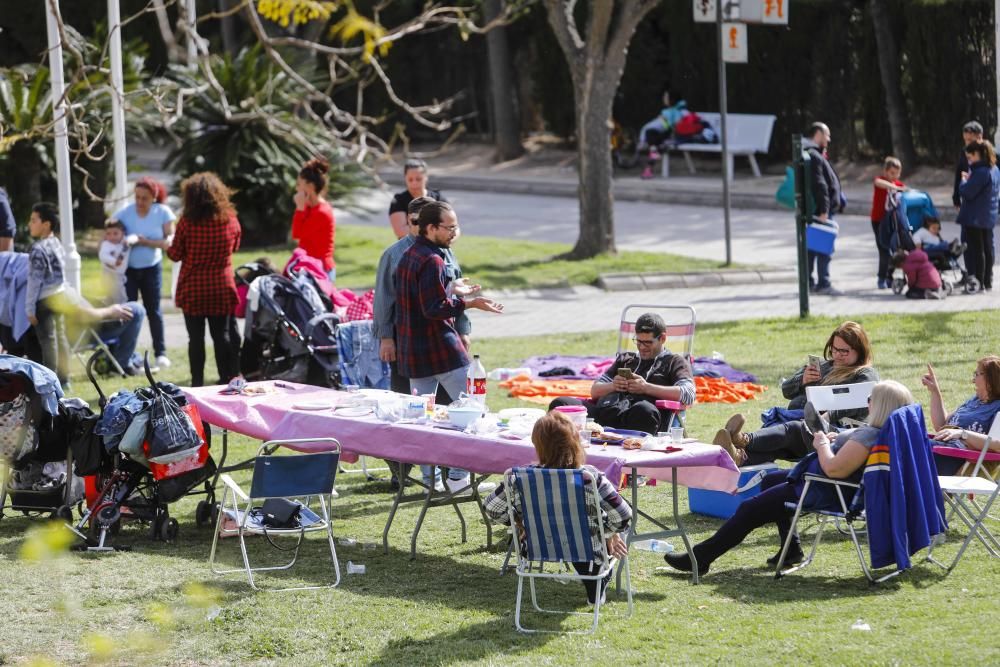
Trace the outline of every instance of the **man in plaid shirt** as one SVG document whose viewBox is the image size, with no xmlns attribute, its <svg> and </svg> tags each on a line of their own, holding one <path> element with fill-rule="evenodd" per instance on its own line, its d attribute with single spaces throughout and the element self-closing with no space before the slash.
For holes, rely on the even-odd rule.
<svg viewBox="0 0 1000 667">
<path fill-rule="evenodd" d="M 397 291 L 396 326 L 396 355 L 399 372 L 410 379 L 410 389 L 414 394 L 434 394 L 441 383 L 450 396 L 456 397 L 466 389 L 466 377 L 470 360 L 454 324 L 455 317 L 470 307 L 494 313 L 502 313 L 503 305 L 480 296 L 464 299 L 470 292 L 470 288 L 450 281 L 446 273 L 445 252 L 457 236 L 459 227 L 457 217 L 449 203 L 434 201 L 421 208 L 418 219 L 419 234 L 401 259 L 395 275 Z M 455 491 L 467 485 L 468 472 L 452 469 L 448 485 Z"/>
</svg>

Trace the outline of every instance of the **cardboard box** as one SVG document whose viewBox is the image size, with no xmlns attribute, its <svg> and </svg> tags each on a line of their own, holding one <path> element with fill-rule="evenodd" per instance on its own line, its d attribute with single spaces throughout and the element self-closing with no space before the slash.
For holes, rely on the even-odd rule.
<svg viewBox="0 0 1000 667">
<path fill-rule="evenodd" d="M 759 479 L 754 486 L 736 494 L 730 494 L 725 492 L 692 488 L 688 490 L 689 506 L 691 511 L 697 513 L 724 519 L 730 518 L 743 501 L 756 495 L 760 492 Z M 742 488 L 747 484 L 759 473 L 767 474 L 778 470 L 778 466 L 772 463 L 740 467 L 740 477 L 736 488 Z"/>
</svg>

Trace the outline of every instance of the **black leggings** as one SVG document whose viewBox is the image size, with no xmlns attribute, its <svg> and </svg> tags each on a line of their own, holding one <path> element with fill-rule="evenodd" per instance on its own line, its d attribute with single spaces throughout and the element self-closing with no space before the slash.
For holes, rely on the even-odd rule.
<svg viewBox="0 0 1000 667">
<path fill-rule="evenodd" d="M 993 242 L 993 230 L 964 226 L 963 234 L 967 247 L 964 256 L 967 271 L 976 278 L 982 288 L 992 289 L 993 264 L 995 260 Z"/>
<path fill-rule="evenodd" d="M 797 503 L 799 498 L 794 485 L 787 483 L 788 469 L 766 474 L 761 483 L 761 493 L 741 503 L 733 516 L 724 523 L 713 536 L 695 546 L 694 551 L 700 567 L 707 566 L 729 550 L 741 543 L 751 531 L 757 528 L 773 522 L 778 529 L 781 544 L 790 530 L 793 511 L 787 507 L 785 503 Z M 794 539 L 792 550 L 798 545 L 798 538 Z"/>
<path fill-rule="evenodd" d="M 191 375 L 191 384 L 196 387 L 204 385 L 204 369 L 206 357 L 204 338 L 206 320 L 214 344 L 216 365 L 221 383 L 227 383 L 239 373 L 239 359 L 240 339 L 234 316 L 230 315 L 207 316 L 185 314 L 184 319 L 189 338 L 188 350 Z"/>
<path fill-rule="evenodd" d="M 805 456 L 811 451 L 812 438 L 809 434 L 802 419 L 764 428 L 749 434 L 750 440 L 746 448 L 748 457 L 745 465 L 754 465 L 775 461 L 776 459 L 797 460 Z"/>
</svg>

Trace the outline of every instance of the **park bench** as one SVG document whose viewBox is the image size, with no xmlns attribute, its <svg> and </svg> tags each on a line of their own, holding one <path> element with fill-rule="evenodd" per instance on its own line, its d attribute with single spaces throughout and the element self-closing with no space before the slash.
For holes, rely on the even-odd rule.
<svg viewBox="0 0 1000 667">
<path fill-rule="evenodd" d="M 755 177 L 760 178 L 761 173 L 755 157 L 757 153 L 767 154 L 776 117 L 772 115 L 742 114 L 727 114 L 728 154 L 724 162 L 731 179 L 734 173 L 734 159 L 736 155 L 747 157 Z M 662 177 L 669 178 L 669 151 L 679 151 L 683 153 L 689 172 L 694 175 L 696 171 L 691 158 L 691 152 L 712 153 L 722 153 L 720 113 L 710 112 L 698 112 L 698 115 L 720 134 L 720 142 L 712 144 L 690 143 L 671 144 L 664 147 L 661 165 Z"/>
</svg>

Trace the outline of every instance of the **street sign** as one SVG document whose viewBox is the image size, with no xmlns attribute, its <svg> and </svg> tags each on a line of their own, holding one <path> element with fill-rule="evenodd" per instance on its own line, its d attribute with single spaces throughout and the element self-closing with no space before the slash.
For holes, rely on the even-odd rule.
<svg viewBox="0 0 1000 667">
<path fill-rule="evenodd" d="M 712 23 L 716 22 L 716 0 L 693 0 L 693 13 L 695 22 Z"/>
<path fill-rule="evenodd" d="M 740 23 L 722 23 L 721 29 L 722 55 L 723 62 L 730 63 L 748 63 L 747 32 L 746 24 Z"/>
<path fill-rule="evenodd" d="M 784 25 L 788 25 L 788 7 L 790 0 L 763 0 L 763 17 L 762 22 L 766 24 Z"/>
</svg>

